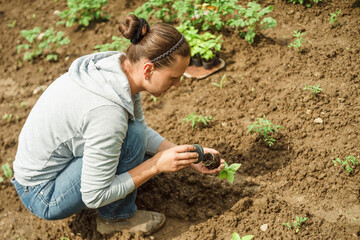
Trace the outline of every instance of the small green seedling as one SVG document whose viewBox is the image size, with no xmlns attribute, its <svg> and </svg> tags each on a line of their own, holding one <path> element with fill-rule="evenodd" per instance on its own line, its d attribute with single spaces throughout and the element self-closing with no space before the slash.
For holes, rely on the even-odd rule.
<svg viewBox="0 0 360 240">
<path fill-rule="evenodd" d="M 97 45 L 93 48 L 96 50 L 101 51 L 99 52 L 106 51 L 123 51 L 129 46 L 130 42 L 128 39 L 124 38 L 120 38 L 116 36 L 113 36 L 112 38 L 113 42 L 112 43 L 108 43 L 101 45 Z"/>
<path fill-rule="evenodd" d="M 346 171 L 349 175 L 351 173 L 356 165 L 359 165 L 359 162 L 357 158 L 353 156 L 347 156 L 344 161 L 339 158 L 334 159 L 333 162 L 336 167 L 338 163 L 341 166 L 345 166 Z"/>
<path fill-rule="evenodd" d="M 195 112 L 189 114 L 181 121 L 184 122 L 191 122 L 191 126 L 193 130 L 194 129 L 198 123 L 202 124 L 206 126 L 210 121 L 210 120 L 214 118 L 212 116 L 208 117 L 206 116 L 198 115 L 197 116 Z"/>
<path fill-rule="evenodd" d="M 307 34 L 306 33 L 306 32 L 301 33 L 300 31 L 293 31 L 292 34 L 293 32 L 293 37 L 297 37 L 296 38 L 294 42 L 289 44 L 288 47 L 292 47 L 297 48 L 299 52 L 302 52 L 302 48 L 301 47 L 303 43 L 304 39 L 303 41 L 303 35 Z"/>
<path fill-rule="evenodd" d="M 13 114 L 7 114 L 7 113 L 3 115 L 2 118 L 3 119 L 7 121 L 9 124 L 12 120 Z"/>
<path fill-rule="evenodd" d="M 320 84 L 316 85 L 318 86 L 312 85 L 305 85 L 303 89 L 304 90 L 310 90 L 312 93 L 310 97 L 311 98 L 316 95 L 316 94 L 321 93 L 322 89 L 320 88 Z"/>
<path fill-rule="evenodd" d="M 151 96 L 151 97 L 155 103 L 156 101 L 157 103 L 158 98 L 154 96 Z"/>
<path fill-rule="evenodd" d="M 302 225 L 304 223 L 309 219 L 305 217 L 306 218 L 296 216 L 296 220 L 293 222 L 293 226 L 288 222 L 286 223 L 282 223 L 283 226 L 285 226 L 289 229 L 291 229 L 293 227 L 295 228 L 295 232 L 298 233 L 300 230 L 300 228 Z"/>
<path fill-rule="evenodd" d="M 219 87 L 221 90 L 223 87 L 223 85 L 225 81 L 227 81 L 226 75 L 225 73 L 222 77 L 222 78 L 219 83 L 214 83 L 213 81 L 212 85 Z"/>
<path fill-rule="evenodd" d="M 240 237 L 238 233 L 234 232 L 232 235 L 232 239 L 230 240 L 250 240 L 254 238 L 254 235 L 248 235 L 241 237 Z"/>
<path fill-rule="evenodd" d="M 234 181 L 234 178 L 235 172 L 243 165 L 239 163 L 234 163 L 229 166 L 225 161 L 224 163 L 225 167 L 220 171 L 219 175 L 219 179 L 223 179 L 225 178 L 231 183 L 235 182 Z"/>
<path fill-rule="evenodd" d="M 258 118 L 257 121 L 256 121 L 248 127 L 248 131 L 247 132 L 251 134 L 256 133 L 260 136 L 263 137 L 265 142 L 271 147 L 274 143 L 276 140 L 270 136 L 275 132 L 278 132 L 278 129 L 282 129 L 285 127 L 278 125 L 273 125 L 271 121 L 265 118 L 265 116 L 262 117 L 264 118 Z"/>
<path fill-rule="evenodd" d="M 341 13 L 341 9 L 340 9 L 334 13 L 330 13 L 329 23 L 330 25 L 334 25 L 334 26 L 339 24 L 338 19 L 337 19 L 339 14 Z"/>
<path fill-rule="evenodd" d="M 6 163 L 2 165 L 2 169 L 4 174 L 6 178 L 10 179 L 12 177 L 13 173 L 13 172 L 9 164 L 7 163 Z"/>
<path fill-rule="evenodd" d="M 17 21 L 16 20 L 10 21 L 12 20 L 8 20 L 8 22 L 7 26 L 10 28 L 14 28 L 16 24 Z"/>
</svg>

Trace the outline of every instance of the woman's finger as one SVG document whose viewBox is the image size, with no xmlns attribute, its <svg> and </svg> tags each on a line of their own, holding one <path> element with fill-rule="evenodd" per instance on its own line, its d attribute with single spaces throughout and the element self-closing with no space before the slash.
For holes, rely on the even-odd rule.
<svg viewBox="0 0 360 240">
<path fill-rule="evenodd" d="M 178 160 L 191 159 L 197 159 L 199 157 L 198 153 L 194 152 L 181 152 L 183 153 L 179 153 L 176 155 L 176 159 Z"/>
<path fill-rule="evenodd" d="M 185 152 L 191 152 L 195 151 L 196 148 L 192 145 L 179 145 L 181 146 L 177 146 L 173 148 L 176 152 L 180 153 Z"/>
<path fill-rule="evenodd" d="M 220 154 L 217 150 L 210 148 L 202 148 L 204 149 L 204 153 L 211 153 L 216 154 Z"/>
<path fill-rule="evenodd" d="M 188 166 L 198 161 L 197 157 L 196 159 L 179 160 L 178 160 L 176 164 L 179 166 Z"/>
</svg>

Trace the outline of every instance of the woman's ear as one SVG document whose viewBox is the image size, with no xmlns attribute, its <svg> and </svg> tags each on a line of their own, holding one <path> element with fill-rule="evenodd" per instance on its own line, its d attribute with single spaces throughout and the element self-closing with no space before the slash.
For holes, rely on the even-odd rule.
<svg viewBox="0 0 360 240">
<path fill-rule="evenodd" d="M 149 61 L 149 62 L 144 63 L 143 71 L 144 75 L 144 79 L 147 80 L 149 80 L 151 75 L 152 75 L 152 73 L 154 69 L 154 65 L 153 63 Z"/>
</svg>

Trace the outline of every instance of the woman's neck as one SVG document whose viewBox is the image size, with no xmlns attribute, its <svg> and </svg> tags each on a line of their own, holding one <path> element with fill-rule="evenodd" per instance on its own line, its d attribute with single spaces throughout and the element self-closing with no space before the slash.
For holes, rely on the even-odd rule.
<svg viewBox="0 0 360 240">
<path fill-rule="evenodd" d="M 143 89 L 140 84 L 141 82 L 141 77 L 139 77 L 136 71 L 137 67 L 136 66 L 138 65 L 131 65 L 128 59 L 126 59 L 121 63 L 121 67 L 127 77 L 130 86 L 131 94 L 132 96 L 139 92 L 141 92 Z"/>
</svg>

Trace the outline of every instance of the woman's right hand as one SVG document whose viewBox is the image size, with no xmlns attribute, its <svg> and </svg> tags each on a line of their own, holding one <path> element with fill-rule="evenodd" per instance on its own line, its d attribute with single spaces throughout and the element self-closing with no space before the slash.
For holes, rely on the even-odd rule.
<svg viewBox="0 0 360 240">
<path fill-rule="evenodd" d="M 155 162 L 155 166 L 158 172 L 175 172 L 180 170 L 186 167 L 190 166 L 198 160 L 198 153 L 192 151 L 195 151 L 195 147 L 192 145 L 178 145 L 180 146 L 173 147 L 158 153 L 153 156 L 153 161 Z"/>
</svg>

